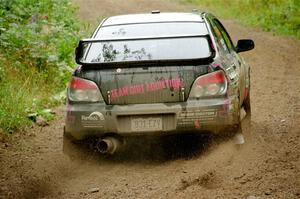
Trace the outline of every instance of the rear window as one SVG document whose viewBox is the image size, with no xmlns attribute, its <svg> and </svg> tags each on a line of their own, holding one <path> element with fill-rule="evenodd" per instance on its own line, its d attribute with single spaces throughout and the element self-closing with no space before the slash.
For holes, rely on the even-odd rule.
<svg viewBox="0 0 300 199">
<path fill-rule="evenodd" d="M 183 22 L 169 23 L 163 22 L 165 23 L 156 23 L 136 24 L 132 24 L 108 26 L 101 27 L 94 38 L 121 38 L 142 37 L 165 36 L 172 36 L 187 35 L 185 34 L 192 35 L 207 35 L 208 33 L 205 23 L 201 22 Z"/>
<path fill-rule="evenodd" d="M 89 43 L 86 43 L 86 51 L 85 55 L 80 61 L 84 63 L 97 63 L 118 62 L 160 60 L 183 60 L 207 58 L 211 56 L 211 52 L 207 38 L 207 30 L 204 23 L 151 23 L 149 24 L 121 25 L 119 26 L 109 26 L 100 28 L 95 38 L 100 40 Z"/>
</svg>

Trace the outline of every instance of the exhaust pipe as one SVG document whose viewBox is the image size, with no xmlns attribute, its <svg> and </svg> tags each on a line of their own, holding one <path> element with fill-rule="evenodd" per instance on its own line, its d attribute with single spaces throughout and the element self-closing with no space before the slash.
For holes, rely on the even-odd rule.
<svg viewBox="0 0 300 199">
<path fill-rule="evenodd" d="M 103 139 L 98 142 L 96 147 L 98 151 L 104 154 L 113 154 L 120 148 L 121 142 L 121 141 L 114 137 L 107 137 Z"/>
</svg>

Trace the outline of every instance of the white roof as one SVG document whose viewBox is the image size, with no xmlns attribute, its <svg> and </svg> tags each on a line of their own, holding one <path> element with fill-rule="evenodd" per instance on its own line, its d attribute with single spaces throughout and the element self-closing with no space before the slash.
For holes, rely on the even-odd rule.
<svg viewBox="0 0 300 199">
<path fill-rule="evenodd" d="M 162 22 L 203 22 L 203 20 L 199 14 L 195 13 L 156 13 L 154 14 L 138 14 L 122 15 L 110 17 L 106 19 L 102 25 L 102 26 L 117 25 L 124 24 L 141 23 Z"/>
</svg>

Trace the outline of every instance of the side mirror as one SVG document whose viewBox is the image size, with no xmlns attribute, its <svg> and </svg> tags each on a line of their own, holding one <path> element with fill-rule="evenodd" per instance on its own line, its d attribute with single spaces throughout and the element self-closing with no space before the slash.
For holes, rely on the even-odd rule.
<svg viewBox="0 0 300 199">
<path fill-rule="evenodd" d="M 237 53 L 251 50 L 255 47 L 254 41 L 249 39 L 241 39 L 243 40 L 238 40 L 236 48 L 236 51 Z"/>
</svg>

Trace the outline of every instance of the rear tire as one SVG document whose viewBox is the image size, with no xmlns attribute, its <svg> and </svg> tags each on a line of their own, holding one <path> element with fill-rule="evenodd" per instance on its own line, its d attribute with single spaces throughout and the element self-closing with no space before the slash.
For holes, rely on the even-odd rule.
<svg viewBox="0 0 300 199">
<path fill-rule="evenodd" d="M 234 137 L 236 134 L 241 133 L 242 129 L 241 131 L 241 111 L 243 108 L 244 107 L 240 107 L 240 99 L 238 99 L 236 105 L 235 103 L 235 108 L 237 111 L 235 117 L 235 125 L 234 123 L 228 132 L 228 136 L 230 137 Z"/>
<path fill-rule="evenodd" d="M 250 84 L 250 70 L 249 68 L 248 75 L 248 90 L 247 97 L 244 99 L 243 104 L 244 109 L 246 113 L 246 116 L 250 116 L 251 114 L 251 105 L 250 100 L 251 102 L 250 97 L 250 91 L 251 91 L 250 87 L 251 89 Z"/>
<path fill-rule="evenodd" d="M 243 103 L 244 110 L 245 110 L 247 115 L 251 115 L 251 110 L 250 95 L 250 90 L 246 98 Z"/>
<path fill-rule="evenodd" d="M 69 157 L 71 161 L 82 159 L 81 156 L 82 158 L 83 149 L 82 144 L 84 144 L 80 141 L 75 140 L 71 135 L 65 132 L 63 134 L 63 153 Z"/>
</svg>

